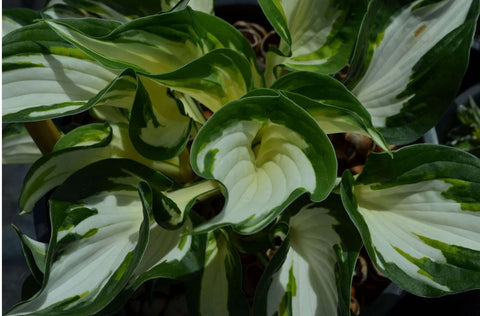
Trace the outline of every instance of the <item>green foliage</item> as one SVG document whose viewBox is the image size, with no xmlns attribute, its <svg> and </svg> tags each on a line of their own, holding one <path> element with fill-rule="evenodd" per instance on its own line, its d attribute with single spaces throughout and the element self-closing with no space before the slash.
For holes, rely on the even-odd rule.
<svg viewBox="0 0 480 316">
<path fill-rule="evenodd" d="M 11 308 L 6 315 L 84 315 L 113 313 L 146 282 L 185 284 L 190 314 L 225 315 L 348 315 L 352 277 L 359 250 L 363 244 L 379 270 L 408 291 L 422 296 L 436 296 L 480 287 L 480 159 L 454 148 L 432 145 L 411 145 L 392 152 L 390 144 L 412 143 L 435 124 L 456 93 L 468 60 L 469 48 L 479 10 L 480 0 L 451 1 L 259 0 L 260 6 L 280 37 L 280 45 L 266 53 L 266 68 L 262 71 L 248 40 L 235 28 L 213 14 L 212 0 L 131 1 L 51 0 L 42 11 L 4 10 L 3 65 L 3 120 L 10 123 L 3 131 L 3 163 L 34 161 L 18 201 L 22 213 L 31 213 L 36 202 L 51 191 L 50 206 L 52 234 L 48 244 L 38 242 L 17 230 L 32 276 L 24 286 L 25 300 Z M 41 155 L 21 123 L 63 118 L 81 113 L 91 119 L 62 136 L 51 153 Z M 335 157 L 342 150 L 334 147 L 328 134 L 357 133 L 384 151 L 369 155 L 359 176 L 343 170 Z M 480 136 L 480 112 L 475 105 L 461 109 L 461 118 L 473 149 Z M 254 281 L 242 278 L 251 267 L 251 256 L 264 273 Z"/>
</svg>

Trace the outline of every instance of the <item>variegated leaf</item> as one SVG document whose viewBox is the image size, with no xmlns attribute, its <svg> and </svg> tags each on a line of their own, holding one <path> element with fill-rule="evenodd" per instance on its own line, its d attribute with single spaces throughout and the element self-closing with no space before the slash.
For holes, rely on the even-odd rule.
<svg viewBox="0 0 480 316">
<path fill-rule="evenodd" d="M 191 8 L 197 11 L 201 11 L 210 14 L 214 14 L 214 10 L 215 0 L 190 0 L 189 3 L 188 3 Z"/>
<path fill-rule="evenodd" d="M 129 132 L 130 138 L 137 151 L 145 157 L 156 160 L 163 160 L 178 156 L 180 152 L 184 149 L 189 138 L 192 125 L 192 121 L 189 117 L 182 114 L 175 99 L 168 95 L 167 88 L 146 77 L 139 77 L 129 126 Z"/>
<path fill-rule="evenodd" d="M 13 164 L 32 163 L 41 157 L 42 154 L 33 140 L 23 125 L 12 123 L 14 124 L 9 124 L 2 129 L 2 164 Z"/>
<path fill-rule="evenodd" d="M 73 23 L 69 20 L 51 20 L 47 22 L 59 35 L 108 67 L 120 69 L 130 67 L 144 74 L 160 74 L 173 71 L 215 49 L 222 48 L 228 48 L 239 52 L 248 59 L 254 78 L 256 86 L 264 84 L 254 54 L 249 44 L 237 30 L 226 22 L 213 16 L 187 8 L 186 9 L 147 17 L 133 21 L 115 28 L 110 28 L 109 35 L 98 36 L 95 28 L 100 27 L 85 19 L 80 32 L 77 27 L 83 23 L 77 20 Z"/>
<path fill-rule="evenodd" d="M 183 149 L 189 138 L 193 121 L 183 113 L 183 107 L 166 88 L 170 87 L 194 97 L 208 107 L 214 110 L 231 100 L 237 99 L 247 92 L 252 86 L 250 68 L 247 61 L 235 52 L 227 49 L 217 49 L 175 71 L 168 73 L 146 77 L 139 76 L 129 127 L 129 135 L 135 147 L 142 155 L 151 159 L 162 160 L 177 156 Z"/>
<path fill-rule="evenodd" d="M 181 102 L 182 102 L 183 108 L 186 114 L 190 117 L 196 122 L 202 125 L 205 124 L 205 123 L 207 119 L 200 105 L 191 97 L 183 93 L 177 91 L 173 91 L 174 96 Z"/>
<path fill-rule="evenodd" d="M 371 114 L 374 126 L 378 127 L 389 143 L 402 144 L 414 141 L 435 125 L 455 96 L 468 62 L 470 47 L 480 5 L 478 0 L 453 1 L 455 0 L 415 1 L 388 1 L 375 0 L 370 2 L 369 9 L 361 28 L 358 43 L 347 80 L 349 87 Z"/>
<path fill-rule="evenodd" d="M 287 93 L 287 96 L 308 111 L 316 120 L 327 134 L 351 132 L 365 135 L 373 139 L 380 147 L 389 152 L 388 147 L 383 137 L 375 128 L 372 123 L 372 119 L 369 113 L 349 90 L 342 84 L 330 76 L 301 71 L 298 71 L 284 76 L 275 82 L 272 88 L 295 93 Z"/>
<path fill-rule="evenodd" d="M 194 289 L 190 290 L 190 307 L 195 314 L 202 315 L 248 315 L 248 304 L 244 293 L 242 290 L 242 265 L 238 254 L 230 241 L 227 232 L 220 229 L 214 232 L 209 232 L 204 267 L 201 276 L 200 281 L 193 285 Z"/>
<path fill-rule="evenodd" d="M 132 69 L 126 69 L 121 73 L 106 87 L 93 98 L 89 100 L 87 107 L 89 107 L 91 115 L 99 120 L 114 123 L 129 123 L 137 89 L 137 75 Z"/>
<path fill-rule="evenodd" d="M 374 154 L 370 156 L 361 174 L 355 182 L 349 172 L 343 176 L 341 189 L 343 202 L 361 234 L 366 247 L 377 268 L 399 285 L 414 294 L 424 296 L 436 296 L 480 287 L 480 160 L 469 154 L 452 148 L 433 145 L 413 145 L 394 152 L 393 160 L 384 154 Z"/>
<path fill-rule="evenodd" d="M 101 310 L 124 288 L 142 258 L 149 239 L 151 205 L 143 190 L 138 194 L 138 184 L 142 181 L 148 181 L 143 185 L 162 190 L 168 188 L 170 184 L 162 175 L 144 166 L 129 160 L 105 160 L 91 165 L 76 173 L 54 192 L 50 201 L 51 208 L 52 234 L 48 248 L 45 276 L 41 291 L 31 299 L 19 304 L 9 311 L 7 315 L 17 315 L 35 313 L 52 315 L 63 314 L 89 315 Z"/>
<path fill-rule="evenodd" d="M 234 51 L 223 49 L 217 49 L 175 71 L 159 75 L 143 76 L 138 77 L 138 84 L 133 78 L 137 76 L 129 71 L 123 73 L 105 89 L 88 103 L 95 104 L 94 115 L 109 121 L 125 121 L 124 111 L 114 110 L 112 106 L 132 110 L 131 114 L 129 130 L 130 137 L 137 150 L 146 157 L 157 160 L 167 159 L 177 155 L 184 147 L 188 139 L 192 125 L 191 120 L 182 113 L 185 109 L 186 114 L 192 115 L 197 121 L 204 123 L 205 119 L 195 103 L 187 94 L 194 97 L 208 107 L 215 110 L 229 101 L 239 98 L 252 88 L 251 73 L 248 62 Z M 176 92 L 167 91 L 167 87 L 174 88 Z M 109 118 L 107 114 L 113 114 L 113 118 Z M 101 114 L 107 110 L 110 112 Z M 179 99 L 174 98 L 179 95 Z"/>
<path fill-rule="evenodd" d="M 130 278 L 129 282 L 122 292 L 102 310 L 99 314 L 114 314 L 120 310 L 128 298 L 145 282 L 149 280 L 161 278 L 166 279 L 177 279 L 182 278 L 199 271 L 203 268 L 205 259 L 206 234 L 190 234 L 192 223 L 197 220 L 195 214 L 189 214 L 192 215 L 182 219 L 182 223 L 173 229 L 171 224 L 167 229 L 155 223 L 150 223 L 150 235 L 146 250 L 140 262 L 136 267 Z M 154 214 L 164 212 L 161 203 L 157 203 L 158 199 L 157 194 L 168 194 L 168 192 L 156 190 L 152 190 L 146 183 L 141 183 L 139 188 L 144 198 L 144 203 L 148 203 Z"/>
<path fill-rule="evenodd" d="M 175 11 L 182 10 L 186 8 L 190 1 L 188 0 L 160 0 L 160 1 L 163 11 Z M 208 13 L 210 12 L 205 12 Z"/>
<path fill-rule="evenodd" d="M 11 32 L 17 29 L 22 27 L 22 25 L 16 21 L 8 17 L 9 16 L 2 15 L 2 37 Z"/>
<path fill-rule="evenodd" d="M 204 258 L 206 239 L 206 235 L 199 234 L 195 235 L 190 234 L 193 224 L 187 213 L 180 219 L 174 217 L 175 223 L 170 219 L 170 225 L 166 225 L 166 221 L 162 222 L 158 221 L 158 215 L 165 211 L 166 215 L 159 215 L 164 219 L 170 215 L 159 201 L 158 194 L 170 194 L 165 190 L 153 189 L 145 183 L 141 183 L 140 190 L 146 204 L 147 202 L 157 222 L 150 224 L 150 236 L 145 253 L 140 262 L 136 267 L 130 279 L 127 289 L 135 290 L 146 281 L 155 278 L 179 278 L 202 269 L 204 264 Z"/>
<path fill-rule="evenodd" d="M 88 109 L 87 101 L 93 97 L 111 81 L 116 77 L 116 71 L 109 70 L 60 38 L 43 23 L 38 23 L 31 25 L 25 26 L 6 35 L 3 39 L 3 75 L 2 79 L 3 87 L 3 104 L 2 113 L 4 122 L 17 122 L 34 121 L 79 113 Z"/>
<path fill-rule="evenodd" d="M 37 11 L 25 8 L 17 8 L 13 9 L 6 9 L 2 10 L 2 37 L 14 30 L 23 27 L 21 26 L 32 24 L 36 19 L 40 19 L 41 17 L 40 13 Z"/>
<path fill-rule="evenodd" d="M 183 9 L 187 4 L 194 10 L 199 11 L 210 14 L 214 14 L 214 0 L 161 0 L 163 10 L 166 11 L 179 9 Z"/>
<path fill-rule="evenodd" d="M 296 214 L 291 217 L 288 224 L 289 229 L 287 238 L 276 252 L 260 281 L 254 303 L 255 313 L 259 315 L 350 315 L 350 291 L 354 267 L 361 245 L 361 239 L 343 207 L 339 196 L 334 194 L 322 203 L 305 204 L 310 202 L 308 197 L 301 198 L 293 204 L 289 211 Z"/>
<path fill-rule="evenodd" d="M 143 0 L 137 3 L 127 0 L 104 0 L 100 1 L 94 0 L 49 0 L 46 5 L 44 12 L 55 18 L 70 18 L 93 17 L 98 17 L 105 19 L 116 20 L 122 22 L 127 22 L 133 19 L 153 15 L 171 10 L 173 6 L 164 3 L 171 1 L 147 0 Z M 188 2 L 188 0 L 174 0 L 181 3 Z"/>
<path fill-rule="evenodd" d="M 142 260 L 133 273 L 128 288 L 135 290 L 146 281 L 155 278 L 167 278 L 176 279 L 198 271 L 203 267 L 202 256 L 200 255 L 204 250 L 205 244 L 203 235 L 189 235 L 192 225 L 188 218 L 184 225 L 175 230 L 168 230 L 156 224 L 152 224 L 150 228 L 150 240 Z"/>
<path fill-rule="evenodd" d="M 53 18 L 81 18 L 90 17 L 113 20 L 121 22 L 126 22 L 130 21 L 130 18 L 114 9 L 108 5 L 108 1 L 82 0 L 49 0 L 42 12 Z M 133 14 L 133 10 L 128 13 Z"/>
<path fill-rule="evenodd" d="M 225 105 L 210 118 L 197 135 L 191 148 L 191 161 L 193 170 L 202 177 L 219 181 L 225 186 L 227 195 L 226 205 L 220 214 L 198 227 L 195 231 L 206 231 L 221 226 L 232 224 L 235 230 L 243 234 L 250 234 L 260 230 L 271 222 L 284 208 L 305 191 L 312 192 L 312 200 L 322 201 L 331 191 L 335 181 L 337 164 L 331 143 L 319 126 L 309 114 L 282 95 L 272 96 L 266 95 L 243 98 Z"/>
<path fill-rule="evenodd" d="M 217 110 L 223 105 L 239 98 L 253 88 L 253 81 L 251 69 L 248 60 L 243 56 L 233 50 L 220 48 L 210 52 L 175 71 L 158 75 L 147 75 L 166 86 L 190 96 L 194 98 L 213 111 Z"/>
<path fill-rule="evenodd" d="M 281 38 L 279 51 L 270 52 L 267 57 L 267 75 L 271 75 L 273 69 L 279 65 L 291 70 L 305 70 L 323 73 L 333 73 L 343 68 L 348 62 L 355 43 L 359 27 L 366 9 L 367 0 L 359 0 L 344 1 L 324 0 L 307 0 L 299 2 L 286 0 L 258 0 L 265 14 Z"/>
<path fill-rule="evenodd" d="M 134 160 L 155 169 L 174 176 L 180 172 L 178 164 L 173 161 L 157 162 L 149 160 L 138 154 L 129 140 L 127 126 L 123 125 L 93 124 L 80 127 L 74 130 L 59 140 L 53 153 L 44 156 L 35 163 L 29 171 L 26 177 L 19 202 L 19 206 L 23 213 L 30 212 L 37 201 L 45 194 L 52 189 L 61 184 L 74 172 L 94 162 L 109 158 L 126 158 Z"/>
<path fill-rule="evenodd" d="M 159 199 L 156 206 L 153 211 L 154 218 L 159 225 L 168 229 L 171 229 L 177 227 L 184 222 L 185 217 L 189 214 L 191 209 L 199 197 L 206 197 L 216 193 L 220 190 L 219 186 L 214 180 L 206 180 L 188 186 L 167 192 L 160 192 L 157 196 Z"/>
<path fill-rule="evenodd" d="M 90 109 L 90 115 L 99 121 L 107 121 L 113 123 L 121 123 L 128 124 L 129 122 L 128 117 L 130 112 L 124 109 L 113 106 L 104 106 L 102 107 L 94 107 Z"/>
<path fill-rule="evenodd" d="M 137 87 L 137 75 L 130 69 L 126 69 L 119 74 L 110 84 L 97 94 L 94 98 L 89 100 L 89 106 L 91 107 L 96 106 L 92 109 L 100 112 L 104 109 L 100 109 L 100 107 L 114 107 L 125 110 L 130 111 L 133 106 L 135 94 Z M 114 122 L 107 117 L 106 121 Z"/>
<path fill-rule="evenodd" d="M 16 226 L 12 225 L 13 228 L 17 234 L 21 242 L 23 252 L 28 266 L 32 274 L 37 282 L 42 283 L 44 274 L 46 269 L 46 256 L 48 244 L 37 241 L 29 237 L 21 232 Z"/>
<path fill-rule="evenodd" d="M 165 11 L 161 4 L 161 1 L 155 0 L 143 0 L 140 2 L 133 2 L 129 0 L 104 0 L 100 1 L 95 1 L 96 4 L 101 3 L 133 19 L 141 17 L 153 15 L 161 12 Z"/>
</svg>

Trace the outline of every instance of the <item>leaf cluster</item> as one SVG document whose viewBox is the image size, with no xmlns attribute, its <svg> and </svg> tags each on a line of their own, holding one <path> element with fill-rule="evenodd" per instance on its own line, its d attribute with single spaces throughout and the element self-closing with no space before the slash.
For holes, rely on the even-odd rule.
<svg viewBox="0 0 480 316">
<path fill-rule="evenodd" d="M 25 179 L 18 205 L 23 215 L 33 211 L 37 202 L 50 191 L 51 236 L 48 243 L 40 243 L 17 230 L 32 276 L 25 285 L 26 299 L 8 310 L 7 315 L 75 315 L 114 314 L 144 283 L 184 283 L 190 314 L 215 315 L 349 315 L 352 276 L 362 245 L 379 271 L 411 293 L 433 297 L 480 287 L 480 159 L 463 151 L 439 145 L 409 145 L 434 126 L 454 98 L 467 65 L 470 45 L 480 10 L 480 0 L 407 1 L 259 0 L 259 4 L 281 41 L 266 53 L 265 70 L 260 67 L 251 45 L 236 28 L 214 15 L 213 0 L 111 1 L 81 0 L 50 0 L 40 13 L 22 9 L 3 11 L 3 121 L 9 123 L 4 131 L 3 162 L 34 162 Z M 330 141 L 342 132 L 373 144 L 362 149 L 369 155 L 357 176 L 339 167 L 340 150 Z M 53 120 L 62 133 L 51 153 L 39 153 L 23 124 L 38 143 L 50 136 L 41 127 L 45 120 Z M 252 282 L 248 273 L 254 263 L 263 274 Z M 65 127 L 65 117 L 89 119 Z M 472 116 L 478 124 L 478 112 L 472 107 Z"/>
</svg>

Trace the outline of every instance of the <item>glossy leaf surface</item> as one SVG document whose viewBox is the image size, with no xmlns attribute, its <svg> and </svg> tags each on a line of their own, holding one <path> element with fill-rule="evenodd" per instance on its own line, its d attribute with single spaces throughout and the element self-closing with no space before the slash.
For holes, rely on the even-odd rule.
<svg viewBox="0 0 480 316">
<path fill-rule="evenodd" d="M 480 4 L 478 0 L 458 1 L 375 1 L 370 2 L 369 9 L 361 28 L 357 47 L 347 79 L 349 87 L 371 114 L 374 126 L 379 127 L 389 143 L 403 144 L 415 141 L 438 121 L 455 96 L 466 67 L 471 43 Z"/>
<path fill-rule="evenodd" d="M 287 237 L 272 259 L 263 276 L 258 287 L 254 306 L 257 314 L 272 315 L 276 313 L 280 315 L 286 314 L 295 315 L 350 315 L 350 290 L 354 267 L 361 245 L 361 241 L 355 228 L 343 208 L 339 196 L 334 194 L 322 203 L 310 203 L 307 197 L 299 198 L 288 210 L 297 213 L 287 220 L 288 228 Z"/>
<path fill-rule="evenodd" d="M 42 154 L 35 143 L 22 124 L 7 124 L 2 130 L 2 164 L 25 163 L 32 163 L 43 155 Z"/>
<path fill-rule="evenodd" d="M 125 160 L 106 160 L 79 171 L 54 193 L 50 201 L 51 209 L 52 233 L 47 252 L 46 271 L 41 291 L 31 299 L 14 307 L 7 315 L 17 315 L 34 312 L 38 314 L 53 315 L 69 313 L 80 315 L 92 314 L 104 307 L 126 284 L 143 255 L 149 238 L 150 214 L 149 204 L 141 201 L 146 198 L 139 196 L 137 186 L 140 181 L 148 181 L 155 187 L 166 189 L 169 183 L 157 175 L 154 171 L 134 162 Z M 85 186 L 86 180 L 90 186 Z"/>
<path fill-rule="evenodd" d="M 144 74 L 160 74 L 173 71 L 215 49 L 222 48 L 228 48 L 239 52 L 248 59 L 256 85 L 262 85 L 262 77 L 258 68 L 254 54 L 248 43 L 236 29 L 222 20 L 207 14 L 187 8 L 183 10 L 142 18 L 117 27 L 107 23 L 96 21 L 99 25 L 94 25 L 88 20 L 80 22 L 76 20 L 52 20 L 47 22 L 59 35 L 108 67 L 124 69 L 130 67 Z M 100 35 L 95 27 L 100 27 L 109 31 Z M 81 31 L 77 28 L 81 25 Z"/>
<path fill-rule="evenodd" d="M 239 256 L 235 248 L 231 243 L 226 231 L 220 230 L 209 233 L 204 266 L 199 282 L 192 284 L 195 288 L 191 290 L 191 294 L 190 298 L 192 310 L 198 311 L 198 315 L 243 315 L 248 314 L 248 304 L 244 293 L 242 290 L 242 264 Z"/>
<path fill-rule="evenodd" d="M 351 132 L 365 135 L 371 138 L 382 148 L 388 152 L 388 147 L 382 135 L 377 131 L 373 125 L 371 116 L 356 97 L 341 83 L 329 76 L 302 71 L 298 71 L 284 76 L 276 81 L 272 88 L 284 91 L 292 92 L 295 94 L 287 94 L 288 97 L 301 106 L 311 114 L 327 134 Z M 315 103 L 308 99 L 316 101 Z"/>
<path fill-rule="evenodd" d="M 197 135 L 192 146 L 191 157 L 192 167 L 196 173 L 205 178 L 218 180 L 225 186 L 227 197 L 226 205 L 221 213 L 195 230 L 203 231 L 233 223 L 234 229 L 244 234 L 252 233 L 258 231 L 270 223 L 288 204 L 305 191 L 312 192 L 312 200 L 321 201 L 328 195 L 333 187 L 336 175 L 336 160 L 331 143 L 314 119 L 300 107 L 281 95 L 273 96 L 266 95 L 244 98 L 225 105 L 210 118 Z"/>
<path fill-rule="evenodd" d="M 79 113 L 88 109 L 87 101 L 92 98 L 113 80 L 118 72 L 106 68 L 63 40 L 57 35 L 43 22 L 22 27 L 6 35 L 3 39 L 2 45 L 3 51 L 3 75 L 2 79 L 3 89 L 2 113 L 4 122 L 16 122 L 35 121 Z"/>
<path fill-rule="evenodd" d="M 30 212 L 37 201 L 45 194 L 52 189 L 61 184 L 72 174 L 76 171 L 94 162 L 109 158 L 126 158 L 134 160 L 156 169 L 177 172 L 179 167 L 173 163 L 169 162 L 157 162 L 149 160 L 138 154 L 133 147 L 128 137 L 127 127 L 124 125 L 93 124 L 84 126 L 72 131 L 61 139 L 57 145 L 56 150 L 52 153 L 44 156 L 35 163 L 29 171 L 26 177 L 20 198 L 19 205 L 22 212 Z"/>
<path fill-rule="evenodd" d="M 333 73 L 343 68 L 348 62 L 354 46 L 359 27 L 366 9 L 367 1 L 360 1 L 308 0 L 298 2 L 286 0 L 260 0 L 259 2 L 267 18 L 281 38 L 279 50 L 268 54 L 267 59 L 267 73 L 274 71 L 274 68 L 280 65 L 290 70 L 305 70 L 322 73 Z"/>
<path fill-rule="evenodd" d="M 359 230 L 370 256 L 381 271 L 399 285 L 416 295 L 435 296 L 478 288 L 480 283 L 480 268 L 478 259 L 480 255 L 480 160 L 469 154 L 452 148 L 432 145 L 415 145 L 394 152 L 393 159 L 384 154 L 371 155 L 362 173 L 355 182 L 347 172 L 342 179 L 342 199 L 352 219 Z"/>
</svg>

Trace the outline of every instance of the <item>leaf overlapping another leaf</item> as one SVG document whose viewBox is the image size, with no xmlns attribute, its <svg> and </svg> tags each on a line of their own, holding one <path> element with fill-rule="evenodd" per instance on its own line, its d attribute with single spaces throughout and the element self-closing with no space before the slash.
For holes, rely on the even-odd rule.
<svg viewBox="0 0 480 316">
<path fill-rule="evenodd" d="M 45 276 L 41 291 L 31 299 L 14 307 L 8 314 L 17 315 L 34 312 L 54 315 L 68 312 L 79 314 L 92 314 L 108 303 L 111 298 L 122 290 L 134 268 L 141 258 L 148 240 L 149 216 L 147 210 L 142 207 L 134 182 L 139 181 L 123 170 L 116 170 L 106 178 L 110 170 L 104 162 L 101 170 L 95 170 L 94 174 L 88 172 L 79 174 L 56 191 L 51 200 L 52 234 L 47 252 Z M 84 186 L 85 176 L 92 181 L 89 186 Z M 114 161 L 106 161 L 110 168 Z M 81 189 L 71 190 L 78 185 Z"/>
<path fill-rule="evenodd" d="M 394 281 L 417 295 L 436 296 L 479 287 L 480 281 L 480 199 L 480 161 L 462 152 L 437 146 L 411 146 L 390 154 L 386 141 L 400 143 L 412 141 L 430 127 L 453 96 L 467 61 L 469 45 L 480 5 L 479 0 L 405 1 L 313 1 L 259 0 L 263 10 L 282 39 L 279 49 L 267 53 L 267 80 L 270 85 L 281 70 L 295 71 L 278 79 L 269 89 L 257 89 L 265 84 L 252 49 L 238 31 L 220 19 L 187 7 L 188 0 L 145 1 L 138 5 L 127 1 L 51 0 L 45 13 L 70 18 L 37 20 L 40 15 L 27 11 L 7 11 L 7 34 L 4 38 L 4 121 L 23 122 L 59 117 L 88 110 L 107 123 L 82 126 L 63 137 L 50 155 L 40 158 L 27 176 L 19 205 L 28 213 L 39 198 L 55 187 L 51 203 L 53 237 L 49 245 L 38 243 L 18 231 L 33 277 L 43 288 L 34 297 L 14 307 L 9 313 L 87 314 L 112 312 L 144 282 L 156 278 L 180 279 L 197 271 L 198 278 L 190 297 L 194 312 L 205 314 L 248 314 L 248 307 L 241 289 L 241 264 L 236 251 L 264 251 L 271 246 L 270 229 L 283 229 L 284 239 L 259 284 L 253 310 L 259 314 L 348 315 L 352 272 L 361 242 L 357 229 L 377 267 Z M 334 192 L 337 168 L 335 153 L 326 133 L 353 132 L 369 136 L 388 154 L 370 156 L 363 172 L 355 179 L 347 172 L 339 188 L 349 219 Z M 226 198 L 225 206 L 214 218 L 201 222 L 190 211 L 198 199 L 222 192 Z M 352 93 L 340 82 L 323 73 L 334 73 L 348 63 L 355 41 L 357 45 L 346 83 Z M 211 12 L 212 1 L 197 0 L 190 5 Z M 188 142 L 194 136 L 189 163 L 201 179 L 188 174 Z M 200 104 L 215 112 L 208 120 Z M 189 185 L 180 187 L 169 176 Z M 255 247 L 244 246 L 262 239 Z"/>
<path fill-rule="evenodd" d="M 470 47 L 480 6 L 478 1 L 423 1 L 387 1 L 371 1 L 360 32 L 356 50 L 351 63 L 351 68 L 348 73 L 347 84 L 372 116 L 374 126 L 378 127 L 389 143 L 402 144 L 413 142 L 435 125 L 454 98 L 467 65 Z"/>
<path fill-rule="evenodd" d="M 53 194 L 51 199 L 52 237 L 48 246 L 45 276 L 41 291 L 31 299 L 14 307 L 8 314 L 13 315 L 33 312 L 53 315 L 65 313 L 84 315 L 95 313 L 106 307 L 111 300 L 122 291 L 127 291 L 130 287 L 134 289 L 147 280 L 154 277 L 177 277 L 191 273 L 201 268 L 202 255 L 204 251 L 201 245 L 202 236 L 191 237 L 184 233 L 189 224 L 189 220 L 185 219 L 185 226 L 176 230 L 168 231 L 151 222 L 153 207 L 152 198 L 156 190 L 167 190 L 171 184 L 159 173 L 132 161 L 121 159 L 114 160 L 110 159 L 94 163 L 74 174 Z M 158 243 L 159 238 L 165 242 Z"/>
<path fill-rule="evenodd" d="M 25 128 L 22 124 L 13 123 L 5 126 L 2 130 L 2 164 L 19 163 L 32 163 L 36 160 L 41 157 L 42 154 Z"/>
<path fill-rule="evenodd" d="M 249 313 L 248 303 L 242 288 L 242 264 L 236 249 L 231 243 L 230 239 L 226 231 L 221 229 L 208 233 L 208 240 L 204 268 L 199 279 L 189 285 L 193 288 L 189 291 L 190 305 L 191 311 L 197 311 L 201 315 L 244 315 Z"/>
<path fill-rule="evenodd" d="M 387 152 L 390 152 L 383 136 L 373 126 L 372 119 L 369 113 L 360 102 L 343 84 L 329 76 L 310 72 L 298 71 L 283 76 L 272 85 L 272 89 L 278 89 L 286 93 L 287 97 L 301 106 L 316 120 L 327 134 L 352 132 L 362 134 L 371 138 L 383 149 Z"/>
<path fill-rule="evenodd" d="M 426 296 L 436 296 L 480 287 L 480 268 L 479 264 L 480 252 L 480 160 L 469 154 L 452 148 L 430 145 L 416 145 L 404 148 L 394 153 L 393 160 L 384 154 L 375 154 L 369 158 L 363 172 L 355 182 L 347 172 L 342 178 L 342 199 L 350 216 L 360 232 L 369 254 L 379 269 L 396 283 L 415 294 Z"/>
<path fill-rule="evenodd" d="M 17 234 L 21 242 L 23 252 L 29 268 L 33 276 L 37 282 L 41 284 L 43 280 L 43 276 L 45 272 L 46 268 L 46 253 L 48 248 L 48 244 L 37 241 L 29 237 L 21 232 L 17 227 L 13 225 L 13 228 Z"/>
<path fill-rule="evenodd" d="M 196 173 L 203 177 L 220 181 L 226 187 L 227 201 L 223 211 L 218 215 L 196 229 L 196 231 L 210 230 L 216 227 L 232 224 L 234 229 L 244 234 L 254 233 L 265 227 L 289 204 L 305 191 L 312 192 L 312 200 L 321 201 L 331 192 L 335 181 L 337 164 L 331 143 L 319 126 L 310 115 L 297 105 L 281 95 L 267 95 L 243 98 L 225 105 L 210 118 L 197 135 L 192 146 L 191 157 L 192 167 Z"/>
<path fill-rule="evenodd" d="M 273 83 L 272 75 L 279 73 L 277 67 L 284 67 L 290 70 L 306 70 L 317 73 L 335 73 L 344 67 L 348 62 L 354 47 L 358 31 L 367 5 L 367 1 L 361 0 L 346 1 L 314 0 L 307 0 L 299 2 L 284 0 L 260 0 L 259 2 L 265 14 L 281 38 L 279 50 L 273 50 L 267 54 L 267 63 L 266 76 L 269 84 Z"/>
<path fill-rule="evenodd" d="M 179 172 L 179 166 L 174 161 L 166 162 L 148 160 L 142 156 L 135 150 L 128 137 L 128 131 L 125 125 L 92 124 L 84 126 L 72 131 L 61 139 L 57 145 L 58 150 L 37 160 L 28 173 L 26 177 L 20 198 L 19 205 L 22 212 L 30 212 L 35 204 L 41 197 L 52 189 L 61 184 L 71 175 L 76 171 L 94 162 L 109 158 L 128 158 L 160 170 L 167 172 L 171 171 L 174 175 Z M 64 143 L 68 144 L 64 148 Z"/>
<path fill-rule="evenodd" d="M 254 78 L 248 60 L 242 55 L 233 50 L 223 48 L 219 48 L 207 53 L 201 57 L 172 72 L 156 75 L 145 75 L 164 85 L 177 91 L 181 92 L 194 98 L 213 111 L 217 110 L 223 105 L 231 101 L 238 99 L 253 88 L 254 84 Z"/>
<path fill-rule="evenodd" d="M 79 21 L 65 20 L 52 20 L 47 22 L 59 35 L 105 65 L 117 69 L 132 68 L 143 74 L 160 74 L 173 71 L 215 49 L 222 48 L 227 48 L 238 51 L 248 59 L 254 78 L 255 85 L 262 85 L 262 77 L 258 68 L 254 54 L 248 43 L 236 29 L 222 20 L 204 13 L 187 8 L 183 10 L 145 17 L 117 27 L 106 25 L 110 32 L 99 37 L 86 19 L 80 32 L 78 28 Z"/>
<path fill-rule="evenodd" d="M 41 18 L 41 14 L 38 12 L 30 9 L 24 8 L 18 8 L 14 9 L 6 9 L 2 10 L 2 37 L 14 30 L 26 25 L 32 24 L 36 20 Z"/>
<path fill-rule="evenodd" d="M 2 45 L 3 51 L 3 75 L 2 79 L 3 89 L 3 102 L 2 113 L 4 122 L 17 122 L 34 121 L 74 114 L 87 110 L 91 106 L 86 103 L 117 76 L 117 72 L 106 68 L 86 55 L 81 51 L 63 40 L 44 23 L 38 23 L 25 26 L 9 33 L 3 39 Z"/>
<path fill-rule="evenodd" d="M 329 198 L 321 203 L 310 203 L 308 197 L 303 197 L 292 204 L 287 212 L 289 216 L 281 216 L 288 224 L 287 236 L 282 245 L 276 252 L 260 281 L 254 303 L 255 313 L 261 315 L 283 314 L 300 315 L 350 315 L 350 290 L 352 277 L 355 264 L 361 245 L 361 240 L 342 206 L 339 196 L 332 194 Z"/>
</svg>

